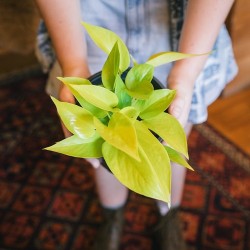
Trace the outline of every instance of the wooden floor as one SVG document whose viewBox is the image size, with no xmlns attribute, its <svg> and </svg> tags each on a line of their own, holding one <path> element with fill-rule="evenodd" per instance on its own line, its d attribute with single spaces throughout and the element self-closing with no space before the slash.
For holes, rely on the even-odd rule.
<svg viewBox="0 0 250 250">
<path fill-rule="evenodd" d="M 239 147 L 250 156 L 250 87 L 240 92 L 229 97 L 221 98 L 212 104 L 209 108 L 209 114 L 208 123 L 211 125 L 223 135 Z"/>
</svg>

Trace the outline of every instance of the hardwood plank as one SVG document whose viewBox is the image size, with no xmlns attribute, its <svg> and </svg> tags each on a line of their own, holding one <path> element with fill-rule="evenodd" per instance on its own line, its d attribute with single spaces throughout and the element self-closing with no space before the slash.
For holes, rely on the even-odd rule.
<svg viewBox="0 0 250 250">
<path fill-rule="evenodd" d="M 232 37 L 233 46 L 236 58 L 239 68 L 239 73 L 231 83 L 227 85 L 227 86 L 223 92 L 223 96 L 229 96 L 237 92 L 238 92 L 247 87 L 250 87 L 249 75 L 250 61 L 250 41 L 249 43 L 250 37 L 250 31 L 249 27 L 250 19 L 249 11 L 250 7 L 250 1 L 248 0 L 235 1 L 235 2 L 227 19 L 227 27 L 229 28 L 231 39 Z"/>
<path fill-rule="evenodd" d="M 231 141 L 240 148 L 246 153 L 250 156 L 250 88 L 241 91 L 240 92 L 229 97 L 220 98 L 215 102 L 208 108 L 208 123 L 218 131 L 229 140 Z"/>
</svg>

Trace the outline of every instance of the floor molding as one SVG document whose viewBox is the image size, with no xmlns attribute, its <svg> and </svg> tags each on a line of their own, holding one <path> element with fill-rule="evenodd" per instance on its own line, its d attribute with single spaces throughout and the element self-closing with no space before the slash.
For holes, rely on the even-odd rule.
<svg viewBox="0 0 250 250">
<path fill-rule="evenodd" d="M 42 71 L 41 66 L 38 64 L 37 64 L 25 68 L 9 72 L 2 74 L 0 74 L 0 86 L 11 84 L 12 84 L 21 80 L 22 80 L 26 79 L 30 77 L 37 76 L 44 74 Z"/>
</svg>

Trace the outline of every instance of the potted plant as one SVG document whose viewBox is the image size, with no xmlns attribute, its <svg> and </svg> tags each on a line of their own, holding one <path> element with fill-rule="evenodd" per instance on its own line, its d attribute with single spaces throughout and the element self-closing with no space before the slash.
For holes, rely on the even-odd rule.
<svg viewBox="0 0 250 250">
<path fill-rule="evenodd" d="M 130 189 L 145 196 L 165 201 L 170 203 L 171 169 L 170 161 L 175 162 L 187 168 L 192 169 L 184 158 L 188 158 L 188 153 L 185 133 L 182 127 L 176 119 L 166 111 L 175 96 L 175 90 L 160 89 L 157 81 L 154 77 L 154 68 L 163 64 L 190 57 L 194 55 L 171 52 L 165 52 L 153 55 L 143 64 L 138 64 L 135 59 L 131 57 L 125 44 L 116 34 L 109 30 L 86 23 L 82 23 L 87 32 L 98 47 L 107 53 L 107 59 L 103 66 L 102 71 L 88 79 L 73 77 L 57 78 L 68 86 L 77 101 L 78 105 L 63 102 L 51 97 L 57 109 L 59 116 L 66 127 L 73 135 L 45 149 L 74 157 L 87 158 L 99 158 L 103 157 L 108 167 L 118 180 Z"/>
</svg>

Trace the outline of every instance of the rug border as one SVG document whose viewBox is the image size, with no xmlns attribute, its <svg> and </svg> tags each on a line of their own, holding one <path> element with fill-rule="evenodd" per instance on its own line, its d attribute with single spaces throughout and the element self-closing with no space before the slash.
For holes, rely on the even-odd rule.
<svg viewBox="0 0 250 250">
<path fill-rule="evenodd" d="M 194 125 L 194 128 L 203 136 L 209 141 L 221 150 L 226 155 L 238 165 L 243 168 L 243 169 L 249 173 L 250 173 L 250 157 L 244 152 L 236 145 L 233 142 L 226 138 L 222 135 L 213 127 L 209 124 L 208 123 L 204 123 L 202 124 Z"/>
</svg>

